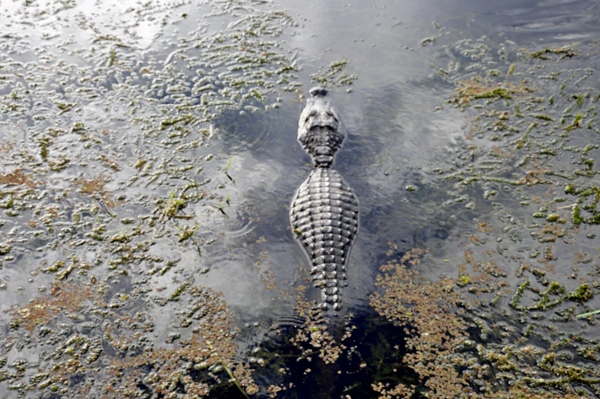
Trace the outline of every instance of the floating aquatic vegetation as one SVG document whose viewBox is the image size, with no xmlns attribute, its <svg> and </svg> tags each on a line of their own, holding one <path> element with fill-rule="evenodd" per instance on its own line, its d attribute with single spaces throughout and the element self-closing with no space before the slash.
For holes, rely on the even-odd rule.
<svg viewBox="0 0 600 399">
<path fill-rule="evenodd" d="M 576 194 L 574 187 L 582 185 L 573 181 L 592 177 L 596 174 L 593 168 L 594 161 L 587 154 L 595 148 L 593 143 L 576 139 L 582 146 L 574 146 L 569 135 L 575 129 L 595 132 L 595 105 L 599 97 L 592 88 L 582 86 L 592 73 L 589 69 L 562 70 L 557 66 L 571 58 L 557 57 L 552 65 L 537 65 L 531 60 L 539 57 L 524 57 L 529 53 L 508 40 L 496 54 L 487 50 L 476 57 L 479 62 L 461 68 L 457 67 L 460 57 L 469 54 L 486 41 L 482 39 L 474 43 L 470 41 L 460 41 L 446 54 L 451 56 L 450 66 L 442 76 L 456 85 L 456 90 L 449 102 L 469 111 L 468 122 L 464 127 L 468 132 L 457 155 L 457 165 L 446 175 L 445 179 L 456 179 L 462 183 L 455 188 L 467 186 L 473 182 L 482 182 L 482 186 L 487 188 L 495 183 L 519 186 L 546 185 L 564 185 L 568 187 L 566 193 Z M 508 71 L 505 75 L 482 77 L 481 72 L 489 63 L 505 65 Z M 595 199 L 587 207 L 592 216 L 577 218 L 578 209 L 574 210 L 576 220 L 595 221 Z M 590 189 L 579 189 L 579 203 L 592 194 Z M 567 160 L 573 153 L 580 158 L 574 162 Z M 579 53 L 568 48 L 572 57 Z M 490 148 L 487 144 L 490 140 L 496 144 Z M 550 217 L 555 221 L 561 217 Z M 586 116 L 590 121 L 584 123 Z"/>
<path fill-rule="evenodd" d="M 36 298 L 26 306 L 20 308 L 14 307 L 10 313 L 14 316 L 13 325 L 25 328 L 27 331 L 32 332 L 39 328 L 46 325 L 60 313 L 68 315 L 75 314 L 86 306 L 86 302 L 97 302 L 101 299 L 98 293 L 89 286 L 81 286 L 71 283 L 57 284 L 53 286 L 48 296 Z M 53 267 L 57 269 L 64 266 L 64 262 L 57 262 Z"/>
<path fill-rule="evenodd" d="M 209 149 L 220 132 L 214 121 L 224 110 L 257 111 L 279 107 L 281 93 L 296 90 L 297 52 L 285 48 L 279 37 L 296 26 L 289 14 L 251 1 L 198 3 L 100 5 L 94 10 L 75 2 L 25 5 L 23 12 L 5 16 L 12 21 L 0 41 L 0 109 L 3 126 L 10 128 L 11 137 L 0 144 L 0 205 L 11 227 L 0 230 L 0 267 L 23 272 L 27 291 L 49 292 L 10 309 L 12 318 L 1 331 L 0 376 L 2 391 L 21 396 L 122 397 L 130 395 L 196 397 L 232 388 L 252 394 L 258 391 L 249 366 L 237 358 L 233 316 L 220 294 L 194 286 L 193 276 L 209 270 L 206 252 L 223 250 L 214 243 L 235 225 L 224 217 L 236 215 L 240 202 L 231 186 L 235 183 L 231 160 L 224 173 L 209 173 L 221 156 L 218 149 Z M 7 284 L 3 276 L 1 290 L 23 290 L 18 281 Z M 152 319 L 160 314 L 177 316 L 156 326 Z M 267 283 L 274 278 L 267 269 L 262 276 Z M 41 27 L 28 33 L 28 25 Z"/>
<path fill-rule="evenodd" d="M 371 304 L 378 313 L 397 325 L 404 326 L 408 337 L 406 344 L 410 352 L 404 356 L 404 361 L 417 372 L 429 390 L 428 397 L 459 397 L 467 383 L 461 379 L 455 367 L 468 364 L 465 360 L 454 354 L 455 348 L 466 339 L 466 325 L 454 309 L 461 296 L 454 289 L 456 281 L 449 279 L 443 279 L 437 282 L 428 283 L 420 282 L 417 273 L 407 269 L 407 265 L 417 266 L 424 252 L 416 250 L 405 255 L 400 262 L 394 260 L 380 269 L 386 274 L 378 276 L 376 284 L 382 288 L 383 293 L 374 293 L 371 298 Z M 409 397 L 414 393 L 414 388 L 401 384 L 389 389 L 375 382 L 372 387 L 383 396 L 389 395 Z"/>
<path fill-rule="evenodd" d="M 8 187 L 18 185 L 31 188 L 36 187 L 39 183 L 35 182 L 30 175 L 26 174 L 22 170 L 18 169 L 14 171 L 7 173 L 0 173 L 0 184 L 4 185 Z"/>
<path fill-rule="evenodd" d="M 325 364 L 334 363 L 347 348 L 342 342 L 350 337 L 352 328 L 347 327 L 342 337 L 337 341 L 328 330 L 332 320 L 326 320 L 319 307 L 316 302 L 307 301 L 304 294 L 306 286 L 297 288 L 296 306 L 295 311 L 304 321 L 291 341 L 301 349 L 305 350 L 300 359 L 305 358 L 309 358 L 315 351 Z M 350 320 L 353 316 L 349 314 L 343 325 L 348 326 Z M 302 344 L 310 344 L 312 350 L 306 350 Z"/>
<path fill-rule="evenodd" d="M 108 393 L 107 397 L 121 397 L 123 394 L 137 392 L 144 395 L 149 390 L 158 395 L 167 395 L 175 393 L 184 397 L 194 397 L 208 395 L 212 384 L 222 382 L 218 376 L 224 369 L 238 387 L 244 387 L 250 395 L 258 391 L 251 376 L 251 371 L 245 364 L 237 364 L 233 374 L 230 370 L 234 368 L 233 357 L 236 352 L 236 345 L 232 342 L 235 335 L 232 325 L 232 315 L 218 294 L 207 289 L 191 288 L 188 309 L 179 313 L 181 327 L 194 326 L 189 339 L 179 341 L 175 348 L 160 348 L 156 350 L 147 350 L 126 359 L 115 358 L 111 363 L 109 374 L 113 375 L 103 388 Z M 112 338 L 123 350 L 129 350 L 139 334 L 131 336 L 121 336 Z M 206 380 L 210 376 L 214 381 Z M 152 370 L 144 373 L 143 370 Z"/>
<path fill-rule="evenodd" d="M 499 99 L 512 100 L 513 96 L 526 94 L 535 90 L 522 85 L 516 86 L 510 82 L 506 83 L 499 83 L 492 80 L 483 78 L 479 75 L 474 78 L 465 80 L 459 82 L 459 86 L 451 101 L 464 107 L 474 100 L 481 99 L 497 100 Z M 502 115 L 505 120 L 507 115 Z"/>
<path fill-rule="evenodd" d="M 328 373 L 338 369 L 339 364 L 344 364 L 356 355 L 356 346 L 351 347 L 344 345 L 349 341 L 356 326 L 352 325 L 353 314 L 346 315 L 343 320 L 328 319 L 328 315 L 324 315 L 317 302 L 308 300 L 305 295 L 306 286 L 300 286 L 289 291 L 281 291 L 284 296 L 294 298 L 296 317 L 286 317 L 282 324 L 276 322 L 270 326 L 268 337 L 261 345 L 265 348 L 260 351 L 261 357 L 259 364 L 266 366 L 255 371 L 257 378 L 271 380 L 282 381 L 278 384 L 271 384 L 264 391 L 270 398 L 274 398 L 291 390 L 292 394 L 299 389 L 303 389 L 303 385 L 307 383 L 311 384 L 315 374 Z"/>
<path fill-rule="evenodd" d="M 373 388 L 384 397 L 408 397 L 416 392 L 432 397 L 596 397 L 600 394 L 597 358 L 597 314 L 598 278 L 597 251 L 592 240 L 596 237 L 597 174 L 594 168 L 595 143 L 598 132 L 595 108 L 599 97 L 593 70 L 571 66 L 573 60 L 587 55 L 573 46 L 555 51 L 525 49 L 509 41 L 497 46 L 485 37 L 478 40 L 462 40 L 444 46 L 436 61 L 447 59 L 448 67 L 431 66 L 455 89 L 447 101 L 463 112 L 465 122 L 456 146 L 444 150 L 452 158 L 448 167 L 431 169 L 447 184 L 450 199 L 443 203 L 441 213 L 461 222 L 461 243 L 465 249 L 464 261 L 460 262 L 448 252 L 448 266 L 456 264 L 455 272 L 444 266 L 445 278 L 421 280 L 419 272 L 426 272 L 428 267 L 418 262 L 408 263 L 411 257 L 386 268 L 388 273 L 378 279 L 382 291 L 374 296 L 372 303 L 381 314 L 405 327 L 410 351 L 403 360 L 423 379 L 417 384 L 403 379 L 402 373 L 382 381 L 374 381 Z M 429 344 L 430 335 L 439 336 L 435 317 L 444 310 L 462 327 L 436 347 Z M 430 309 L 417 320 L 410 319 L 423 301 Z M 420 295 L 414 293 L 438 287 L 438 294 Z M 441 323 L 447 329 L 454 328 L 452 322 Z M 443 372 L 430 372 L 439 366 Z"/>
<path fill-rule="evenodd" d="M 348 86 L 352 84 L 358 77 L 348 73 L 344 70 L 350 62 L 346 59 L 339 60 L 333 61 L 329 64 L 321 67 L 318 73 L 311 74 L 311 81 L 317 83 L 323 87 Z"/>
<path fill-rule="evenodd" d="M 102 174 L 100 175 L 88 180 L 81 178 L 76 179 L 74 183 L 79 186 L 82 192 L 86 194 L 99 200 L 109 208 L 113 208 L 123 203 L 123 201 L 115 200 L 112 192 L 105 190 L 105 186 L 111 179 L 105 175 Z"/>
<path fill-rule="evenodd" d="M 528 55 L 532 58 L 539 58 L 545 60 L 551 60 L 549 54 L 553 54 L 560 55 L 559 60 L 565 57 L 569 58 L 575 56 L 580 52 L 571 45 L 560 47 L 555 49 L 547 48 L 540 50 L 532 52 Z"/>
<path fill-rule="evenodd" d="M 424 259 L 424 251 L 414 250 L 398 261 L 394 259 L 380 269 L 385 273 L 378 277 L 377 285 L 383 290 L 371 296 L 371 305 L 391 322 L 405 329 L 408 351 L 402 361 L 415 371 L 421 380 L 419 385 L 401 383 L 406 379 L 403 372 L 395 375 L 396 386 L 375 381 L 372 388 L 383 397 L 411 397 L 416 391 L 426 389 L 426 397 L 495 397 L 510 398 L 533 397 L 556 398 L 562 397 L 577 398 L 585 391 L 571 388 L 571 384 L 586 385 L 595 389 L 600 380 L 594 368 L 566 364 L 572 360 L 570 356 L 558 356 L 561 360 L 555 359 L 557 346 L 566 349 L 572 343 L 561 338 L 545 348 L 527 343 L 536 329 L 526 327 L 521 338 L 511 342 L 517 332 L 508 321 L 495 320 L 490 312 L 499 306 L 497 299 L 490 303 L 479 296 L 502 298 L 508 291 L 509 285 L 499 279 L 507 276 L 494 262 L 476 261 L 470 252 L 466 253 L 465 264 L 460 267 L 460 279 L 442 279 L 432 282 L 421 279 L 417 270 Z M 539 292 L 541 299 L 536 305 L 525 307 L 518 305 L 525 290 L 529 288 L 530 280 L 526 280 L 517 290 L 510 305 L 522 311 L 546 310 L 558 305 L 564 300 L 587 301 L 592 295 L 589 286 L 583 285 L 569 294 L 557 283 L 550 283 L 546 292 Z M 556 387 L 568 393 L 562 395 L 551 391 Z M 501 340 L 498 345 L 489 340 L 490 335 Z M 482 334 L 480 338 L 472 337 L 474 329 Z M 576 342 L 585 343 L 586 339 L 575 337 Z M 531 360 L 540 356 L 536 366 Z M 474 293 L 478 299 L 468 300 Z M 557 336 L 565 336 L 556 331 Z M 483 313 L 485 308 L 489 314 Z"/>
<path fill-rule="evenodd" d="M 170 299 L 170 303 L 181 304 L 175 308 L 175 320 L 158 327 L 146 312 L 128 312 L 132 302 L 143 298 L 143 291 L 130 294 L 115 293 L 106 303 L 103 299 L 102 284 L 92 282 L 82 285 L 71 283 L 55 283 L 49 295 L 37 297 L 25 307 L 14 307 L 11 311 L 13 317 L 7 339 L 8 344 L 2 354 L 4 360 L 0 374 L 9 389 L 24 395 L 30 392 L 36 395 L 58 393 L 67 397 L 78 397 L 89 394 L 105 398 L 120 397 L 135 394 L 161 397 L 175 393 L 180 397 L 189 398 L 207 395 L 216 386 L 230 383 L 222 377 L 226 372 L 238 388 L 251 394 L 258 390 L 252 378 L 252 370 L 245 364 L 233 360 L 236 350 L 233 316 L 220 294 L 207 289 L 188 285 L 178 293 L 179 300 Z M 21 355 L 28 352 L 31 348 L 43 348 L 38 361 L 22 361 Z M 152 338 L 158 333 L 164 339 L 164 343 Z M 108 364 L 106 368 L 100 369 L 99 364 Z"/>
<path fill-rule="evenodd" d="M 25 12 L 6 16 L 14 22 L 6 35 L 0 41 L 6 51 L 0 56 L 1 89 L 9 94 L 0 98 L 3 120 L 13 128 L 13 138 L 0 146 L 0 157 L 5 171 L 0 177 L 0 184 L 6 184 L 0 203 L 7 215 L 16 217 L 31 209 L 20 235 L 43 240 L 45 248 L 58 248 L 70 237 L 78 245 L 94 246 L 106 238 L 111 242 L 127 241 L 130 232 L 121 231 L 107 238 L 92 223 L 114 232 L 118 228 L 110 222 L 118 220 L 125 224 L 138 223 L 138 230 L 159 230 L 168 239 L 175 229 L 182 247 L 214 241 L 211 230 L 215 219 L 233 212 L 226 185 L 234 183 L 231 174 L 226 172 L 227 182 L 203 176 L 203 170 L 213 157 L 207 148 L 219 132 L 210 121 L 227 109 L 269 109 L 273 94 L 295 89 L 296 55 L 281 44 L 278 38 L 296 25 L 288 14 L 250 2 L 232 5 L 226 1 L 207 4 L 141 4 L 119 11 L 120 4 L 106 11 L 114 18 L 106 23 L 76 3 L 56 10 L 52 4 L 34 4 Z M 41 38 L 40 45 L 33 48 L 24 42 L 23 26 L 36 25 L 42 21 L 57 32 L 73 27 L 77 33 L 67 38 L 43 30 L 30 33 Z M 171 14 L 177 8 L 192 9 L 195 15 L 208 11 L 199 24 L 191 23 L 190 34 L 181 37 L 173 26 L 186 22 L 191 13 Z M 149 29 L 164 40 L 158 53 L 144 51 L 156 38 L 146 41 L 144 29 Z M 210 26 L 212 19 L 229 22 L 225 29 L 215 29 Z M 181 228 L 176 219 L 192 219 L 192 227 Z M 26 63 L 19 61 L 22 52 L 31 52 L 32 59 Z M 27 245 L 16 245 L 12 250 L 23 251 Z M 130 218 L 129 213 L 144 215 L 141 219 Z M 118 29 L 119 23 L 127 27 L 124 33 Z M 184 203 L 192 211 L 182 213 Z M 155 193 L 141 193 L 147 188 Z M 176 192 L 176 200 L 168 200 Z"/>
</svg>

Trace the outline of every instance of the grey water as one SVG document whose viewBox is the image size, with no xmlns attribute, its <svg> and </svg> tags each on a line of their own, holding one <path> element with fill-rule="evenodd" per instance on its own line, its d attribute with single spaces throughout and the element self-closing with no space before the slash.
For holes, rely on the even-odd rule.
<svg viewBox="0 0 600 399">
<path fill-rule="evenodd" d="M 420 398 L 428 391 L 408 366 L 396 375 L 382 365 L 402 357 L 405 331 L 376 313 L 369 301 L 382 265 L 414 249 L 428 250 L 427 261 L 416 269 L 427 281 L 462 277 L 466 251 L 501 262 L 510 291 L 502 295 L 498 306 L 473 305 L 467 318 L 470 337 L 488 351 L 530 346 L 537 356 L 557 352 L 564 363 L 587 371 L 584 379 L 539 366 L 538 377 L 546 383 L 532 383 L 522 364 L 539 362 L 536 357 L 524 359 L 511 378 L 555 395 L 567 392 L 598 398 L 597 323 L 594 317 L 576 320 L 575 315 L 597 309 L 598 250 L 596 212 L 598 137 L 596 109 L 600 6 L 595 1 L 250 1 L 155 1 L 128 3 L 66 0 L 46 3 L 35 1 L 0 1 L 3 30 L 0 39 L 0 271 L 0 397 L 81 397 L 78 388 L 97 370 L 94 397 L 120 397 L 101 388 L 114 358 L 125 357 L 107 336 L 124 327 L 101 312 L 148 315 L 155 323 L 144 344 L 157 351 L 190 332 L 176 323 L 188 307 L 178 295 L 193 286 L 222 292 L 237 330 L 235 360 L 252 364 L 259 390 L 255 397 L 268 397 L 268 385 L 289 386 L 278 397 L 376 397 L 371 384 L 415 383 Z M 333 366 L 309 364 L 287 340 L 302 324 L 295 299 L 298 287 L 305 286 L 308 301 L 320 298 L 307 273 L 311 266 L 289 224 L 289 208 L 296 189 L 312 171 L 311 159 L 296 140 L 298 119 L 310 87 L 324 85 L 341 116 L 347 136 L 333 164 L 360 201 L 360 229 L 347 260 L 348 278 L 339 319 L 352 314 L 357 331 L 347 342 L 348 349 Z M 97 360 L 53 381 L 52 367 L 73 357 L 66 348 L 82 334 L 104 349 Z M 75 287 L 91 287 L 101 295 L 101 304 L 78 297 L 70 302 L 35 302 Z M 472 96 L 468 104 L 458 102 L 460 90 L 495 86 L 512 89 L 510 99 Z M 209 378 L 213 397 L 243 397 L 221 369 Z M 550 280 L 564 287 L 563 303 L 537 309 Z M 586 284 L 592 294 L 584 301 L 568 295 Z M 507 377 L 481 396 L 510 389 Z M 526 310 L 512 296 L 522 285 Z M 584 221 L 577 224 L 572 208 L 580 203 Z M 177 386 L 173 397 L 195 397 Z M 166 393 L 145 391 L 146 397 L 168 397 Z M 525 274 L 539 266 L 545 276 Z M 500 365 L 482 355 L 480 364 Z M 564 189 L 570 183 L 582 189 L 576 193 Z M 280 325 L 284 337 L 271 334 Z M 497 117 L 506 111 L 510 120 Z"/>
</svg>

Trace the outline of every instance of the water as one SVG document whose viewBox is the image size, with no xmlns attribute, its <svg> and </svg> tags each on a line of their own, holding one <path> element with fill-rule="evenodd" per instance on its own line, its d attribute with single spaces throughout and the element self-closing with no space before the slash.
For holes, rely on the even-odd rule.
<svg viewBox="0 0 600 399">
<path fill-rule="evenodd" d="M 143 397 L 243 397 L 227 370 L 255 397 L 333 397 L 372 398 L 379 392 L 415 388 L 415 397 L 503 396 L 598 397 L 597 315 L 575 317 L 598 309 L 598 245 L 597 116 L 598 6 L 590 1 L 502 2 L 429 2 L 141 2 L 132 4 L 85 1 L 0 3 L 4 27 L 0 45 L 0 197 L 0 307 L 1 311 L 0 397 L 124 397 L 134 391 Z M 295 140 L 303 96 L 318 82 L 327 86 L 349 134 L 333 165 L 360 200 L 360 230 L 348 260 L 348 283 L 340 316 L 326 327 L 310 309 L 319 292 L 307 281 L 310 265 L 289 227 L 289 205 L 296 189 L 311 171 L 310 158 Z M 381 266 L 407 256 L 406 267 L 387 271 L 392 280 L 377 280 Z"/>
</svg>

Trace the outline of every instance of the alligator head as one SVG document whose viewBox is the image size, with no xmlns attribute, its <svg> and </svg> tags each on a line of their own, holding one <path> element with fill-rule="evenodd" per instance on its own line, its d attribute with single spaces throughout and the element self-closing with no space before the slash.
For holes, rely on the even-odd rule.
<svg viewBox="0 0 600 399">
<path fill-rule="evenodd" d="M 311 97 L 308 100 L 299 120 L 298 139 L 302 146 L 313 158 L 317 167 L 329 167 L 333 160 L 334 154 L 341 145 L 344 138 L 339 116 L 337 112 L 327 97 L 327 90 L 320 87 L 315 87 L 310 90 Z"/>
</svg>

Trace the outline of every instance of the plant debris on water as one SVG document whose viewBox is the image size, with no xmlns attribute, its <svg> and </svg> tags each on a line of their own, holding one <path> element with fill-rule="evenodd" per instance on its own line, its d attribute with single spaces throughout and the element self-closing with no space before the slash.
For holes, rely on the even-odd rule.
<svg viewBox="0 0 600 399">
<path fill-rule="evenodd" d="M 385 296 L 374 296 L 376 310 L 392 321 L 401 320 L 412 327 L 407 343 L 417 350 L 406 359 L 430 388 L 429 395 L 472 396 L 493 397 L 587 397 L 600 395 L 600 373 L 595 352 L 597 348 L 597 316 L 598 270 L 593 241 L 597 220 L 598 184 L 594 162 L 598 130 L 596 108 L 600 94 L 591 82 L 592 70 L 568 65 L 583 52 L 571 46 L 559 49 L 527 50 L 507 40 L 497 48 L 485 37 L 478 40 L 461 40 L 451 45 L 445 53 L 449 67 L 433 65 L 443 79 L 456 88 L 448 101 L 464 114 L 463 134 L 452 153 L 452 166 L 435 170 L 449 185 L 449 192 L 456 200 L 448 200 L 444 206 L 456 214 L 478 209 L 477 225 L 462 232 L 465 260 L 456 274 L 446 273 L 455 279 L 416 284 L 407 258 L 400 264 L 392 262 L 394 272 L 380 280 Z M 459 309 L 450 313 L 458 320 L 441 323 L 445 336 L 435 348 L 427 348 L 428 339 L 436 330 L 421 324 L 451 305 Z M 436 310 L 414 319 L 422 296 L 401 297 L 416 292 L 409 284 L 428 287 L 438 286 L 442 296 L 430 295 L 434 306 L 436 297 L 442 297 Z M 441 387 L 439 378 L 426 372 L 446 363 L 445 373 L 450 373 Z M 475 61 L 466 68 L 457 65 L 467 54 Z M 402 394 L 416 388 L 400 384 L 395 389 Z M 488 73 L 490 63 L 501 73 Z M 466 197 L 469 201 L 465 207 L 458 199 Z M 441 348 L 449 350 L 448 355 L 439 355 Z M 379 392 L 392 392 L 379 386 Z M 406 308 L 398 308 L 399 300 Z"/>
<path fill-rule="evenodd" d="M 258 391 L 249 366 L 237 357 L 233 316 L 219 293 L 193 283 L 193 276 L 206 267 L 190 268 L 188 264 L 201 264 L 203 248 L 219 240 L 226 208 L 234 207 L 232 159 L 220 180 L 202 171 L 214 163 L 210 143 L 220 134 L 213 121 L 227 109 L 253 111 L 270 109 L 276 95 L 296 90 L 297 57 L 276 39 L 296 24 L 288 14 L 249 2 L 234 7 L 226 1 L 209 4 L 137 4 L 127 8 L 100 5 L 112 18 L 97 17 L 93 8 L 70 1 L 29 5 L 7 16 L 7 34 L 0 39 L 0 81 L 2 121 L 12 131 L 0 145 L 0 205 L 11 228 L 0 230 L 0 270 L 10 272 L 2 281 L 2 291 L 15 290 L 8 282 L 16 264 L 40 292 L 4 305 L 6 325 L 0 332 L 0 381 L 2 396 L 123 397 L 197 397 L 232 388 L 248 396 Z M 160 52 L 147 51 L 154 40 L 144 29 L 166 39 Z M 200 17 L 178 35 L 178 24 L 187 22 L 187 10 Z M 209 22 L 230 18 L 226 29 L 215 29 Z M 165 314 L 173 316 L 155 325 L 154 317 Z M 45 26 L 30 33 L 21 27 Z M 65 33 L 71 26 L 82 35 Z M 31 55 L 31 61 L 23 62 L 23 53 Z M 32 47 L 28 37 L 40 44 Z"/>
<path fill-rule="evenodd" d="M 600 268 L 595 240 L 600 219 L 600 184 L 595 159 L 600 155 L 597 107 L 600 94 L 594 69 L 580 66 L 597 44 L 587 42 L 557 47 L 480 39 L 456 39 L 436 23 L 439 34 L 421 40 L 419 49 L 433 53 L 431 81 L 447 89 L 439 109 L 464 120 L 455 140 L 425 173 L 434 178 L 436 190 L 445 193 L 435 212 L 456 223 L 456 238 L 443 260 L 435 258 L 418 239 L 410 249 L 393 247 L 369 290 L 370 307 L 335 318 L 317 306 L 301 266 L 289 281 L 282 281 L 279 265 L 270 266 L 268 251 L 280 244 L 249 235 L 252 206 L 238 196 L 238 171 L 247 167 L 244 157 L 214 150 L 220 138 L 219 118 L 228 112 L 253 113 L 279 108 L 282 94 L 303 103 L 298 52 L 281 39 L 299 26 L 290 15 L 262 2 L 158 3 L 100 6 L 101 17 L 75 1 L 27 2 L 16 12 L 7 12 L 5 33 L 0 39 L 0 118 L 7 135 L 0 144 L 0 288 L 4 318 L 0 331 L 0 392 L 7 397 L 182 398 L 213 397 L 293 397 L 318 390 L 353 397 L 575 398 L 600 396 L 599 348 Z M 244 255 L 257 285 L 289 309 L 288 322 L 269 320 L 268 327 L 240 330 L 240 316 L 208 282 L 229 284 L 226 262 Z M 361 81 L 347 70 L 349 60 L 341 57 L 309 75 L 313 82 L 326 87 L 349 86 Z M 404 195 L 421 197 L 427 186 L 397 183 Z M 253 285 L 247 294 L 249 303 L 257 290 Z M 360 343 L 359 334 L 377 337 Z M 249 340 L 243 331 L 260 332 Z"/>
</svg>

